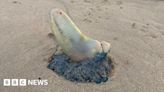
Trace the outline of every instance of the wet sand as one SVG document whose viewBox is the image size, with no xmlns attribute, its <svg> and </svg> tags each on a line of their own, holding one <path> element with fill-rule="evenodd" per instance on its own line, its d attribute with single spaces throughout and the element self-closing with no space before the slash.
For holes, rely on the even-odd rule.
<svg viewBox="0 0 164 92">
<path fill-rule="evenodd" d="M 164 0 L 1 0 L 0 7 L 0 92 L 164 92 L 164 19 Z M 62 9 L 68 13 L 69 15 L 84 33 L 89 36 L 98 40 L 102 40 L 110 42 L 112 46 L 111 55 L 113 57 L 116 64 L 115 69 L 116 67 L 115 76 L 111 80 L 103 84 L 98 85 L 93 83 L 74 83 L 64 79 L 53 72 L 47 68 L 48 62 L 50 57 L 53 53 L 55 51 L 56 43 L 49 34 L 51 32 L 49 24 L 49 13 L 52 8 L 58 8 Z M 2 80 L 8 78 L 15 78 L 36 79 L 40 78 L 43 79 L 47 79 L 49 84 L 46 86 L 37 86 L 15 87 L 2 87 Z"/>
</svg>

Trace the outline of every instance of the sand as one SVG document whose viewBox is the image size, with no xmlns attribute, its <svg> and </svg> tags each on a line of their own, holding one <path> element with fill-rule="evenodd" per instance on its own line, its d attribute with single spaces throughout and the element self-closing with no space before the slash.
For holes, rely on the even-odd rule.
<svg viewBox="0 0 164 92">
<path fill-rule="evenodd" d="M 1 0 L 0 5 L 0 92 L 164 92 L 164 18 L 164 0 Z M 62 9 L 67 12 L 74 21 L 85 34 L 89 36 L 98 40 L 102 40 L 110 42 L 112 46 L 111 55 L 114 59 L 116 66 L 115 76 L 109 81 L 103 84 L 85 83 L 74 83 L 64 79 L 53 72 L 47 68 L 49 58 L 53 53 L 55 51 L 56 43 L 48 34 L 51 33 L 49 22 L 49 11 L 53 8 L 58 8 Z M 36 86 L 14 87 L 4 87 L 2 84 L 3 80 L 8 78 L 21 78 L 30 79 L 30 80 L 39 78 L 43 79 L 47 79 L 49 84 L 46 86 Z"/>
</svg>

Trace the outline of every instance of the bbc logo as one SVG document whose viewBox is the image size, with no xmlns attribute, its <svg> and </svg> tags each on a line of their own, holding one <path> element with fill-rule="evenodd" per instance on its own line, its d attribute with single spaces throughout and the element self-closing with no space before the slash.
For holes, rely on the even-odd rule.
<svg viewBox="0 0 164 92">
<path fill-rule="evenodd" d="M 3 79 L 3 86 L 26 86 L 26 79 Z"/>
</svg>

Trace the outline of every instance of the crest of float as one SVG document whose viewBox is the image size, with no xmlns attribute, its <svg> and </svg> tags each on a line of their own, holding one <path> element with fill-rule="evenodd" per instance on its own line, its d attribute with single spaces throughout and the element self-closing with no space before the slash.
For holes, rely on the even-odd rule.
<svg viewBox="0 0 164 92">
<path fill-rule="evenodd" d="M 102 41 L 100 42 L 89 37 L 83 34 L 80 30 L 71 19 L 65 12 L 59 9 L 53 9 L 52 11 L 51 9 L 50 16 L 51 27 L 53 34 L 54 34 L 57 41 L 57 42 L 62 49 L 65 54 L 69 56 L 72 60 L 76 62 L 88 59 L 94 58 L 97 53 L 108 53 L 110 50 L 110 44 L 108 42 Z"/>
</svg>

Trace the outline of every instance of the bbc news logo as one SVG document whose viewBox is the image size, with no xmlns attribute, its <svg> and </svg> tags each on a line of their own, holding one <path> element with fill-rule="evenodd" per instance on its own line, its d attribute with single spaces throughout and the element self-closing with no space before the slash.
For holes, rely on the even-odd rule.
<svg viewBox="0 0 164 92">
<path fill-rule="evenodd" d="M 20 79 L 3 79 L 3 86 L 25 86 L 29 85 L 36 86 L 43 85 L 44 86 L 48 85 L 48 80 L 34 80 Z"/>
</svg>

